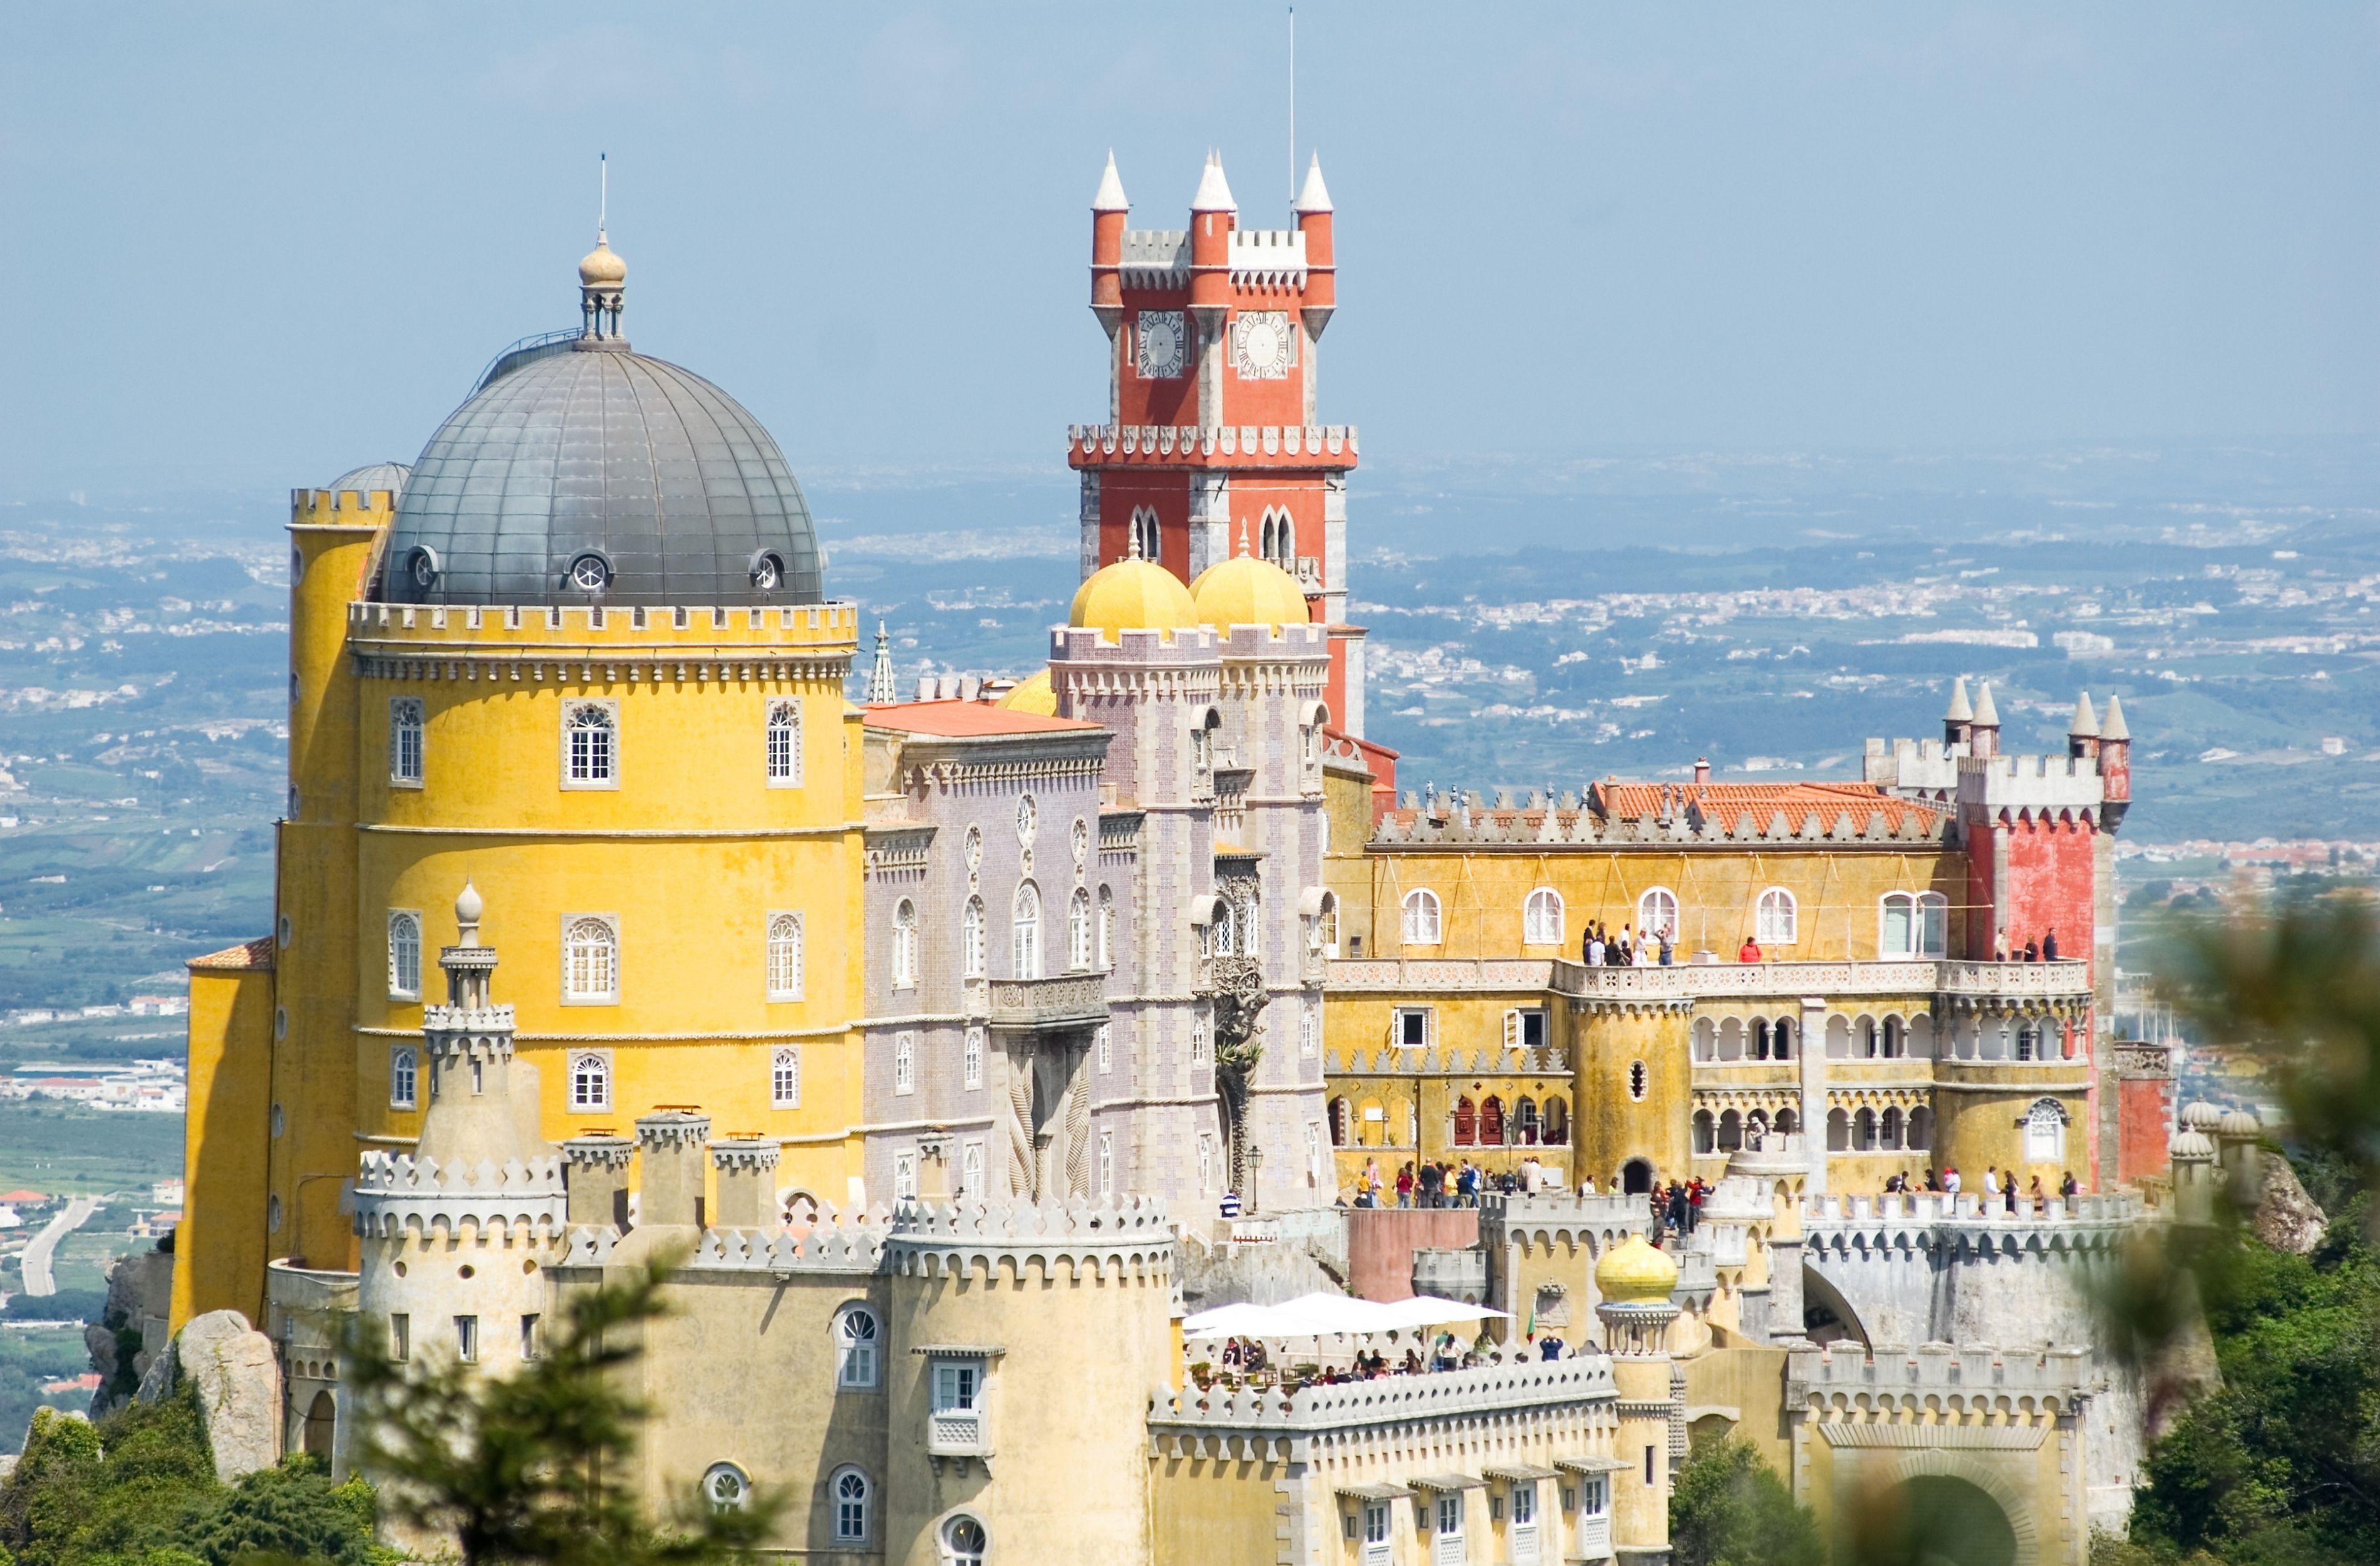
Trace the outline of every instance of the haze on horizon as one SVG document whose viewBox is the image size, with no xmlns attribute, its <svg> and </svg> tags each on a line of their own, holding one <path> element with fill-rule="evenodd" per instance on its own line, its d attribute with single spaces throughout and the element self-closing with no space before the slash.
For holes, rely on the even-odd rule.
<svg viewBox="0 0 2380 1566">
<path fill-rule="evenodd" d="M 1140 227 L 1182 225 L 1205 150 L 1220 147 L 1246 226 L 1281 225 L 1291 181 L 1284 7 L 1255 4 L 1172 12 L 1083 6 L 677 10 L 613 5 L 197 8 L 153 5 L 11 10 L 0 22 L 0 265 L 12 321 L 0 396 L 0 495 L 317 483 L 356 462 L 410 456 L 504 344 L 577 321 L 572 265 L 593 239 L 596 153 L 611 154 L 613 243 L 630 261 L 627 329 L 639 348 L 697 368 L 760 414 L 799 473 L 1020 465 L 1059 472 L 1062 426 L 1103 414 L 1103 345 L 1086 306 L 1089 197 L 1111 145 Z M 2380 11 L 2372 6 L 2051 6 L 1451 9 L 1309 2 L 1298 8 L 1298 157 L 1318 147 L 1339 213 L 1341 310 L 1324 344 L 1323 417 L 1362 426 L 1366 457 L 1567 459 L 1632 446 L 1970 450 L 2036 443 L 2380 434 Z"/>
</svg>

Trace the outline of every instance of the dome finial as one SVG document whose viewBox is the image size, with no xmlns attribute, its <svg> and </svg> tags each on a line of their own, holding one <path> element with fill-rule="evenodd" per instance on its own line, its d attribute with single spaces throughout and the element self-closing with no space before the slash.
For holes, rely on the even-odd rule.
<svg viewBox="0 0 2380 1566">
<path fill-rule="evenodd" d="M 583 343 L 620 344 L 620 321 L 625 285 L 625 262 L 608 247 L 608 156 L 599 153 L 599 219 L 597 247 L 579 262 L 578 273 L 582 294 Z"/>
<path fill-rule="evenodd" d="M 1244 518 L 1239 540 L 1238 556 L 1246 557 L 1250 554 L 1248 526 Z"/>
<path fill-rule="evenodd" d="M 1136 526 L 1130 529 L 1128 558 L 1138 561 L 1143 558 L 1141 550 L 1140 530 Z"/>
<path fill-rule="evenodd" d="M 455 912 L 458 927 L 458 945 L 474 946 L 479 943 L 479 927 L 484 909 L 483 900 L 468 876 L 466 884 L 456 899 Z"/>
</svg>

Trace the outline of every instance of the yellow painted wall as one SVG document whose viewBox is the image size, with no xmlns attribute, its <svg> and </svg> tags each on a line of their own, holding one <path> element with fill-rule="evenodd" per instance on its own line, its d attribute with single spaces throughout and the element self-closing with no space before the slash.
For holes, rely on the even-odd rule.
<svg viewBox="0 0 2380 1566">
<path fill-rule="evenodd" d="M 1750 1442 L 1781 1480 L 1789 1480 L 1791 1471 L 1791 1439 L 1783 1411 L 1789 1352 L 1763 1346 L 1714 1348 L 1684 1361 L 1685 1403 L 1692 1418 L 1697 1411 L 1718 1408 L 1734 1409 L 1735 1418 L 1728 1432 Z"/>
<path fill-rule="evenodd" d="M 1160 1455 L 1151 1463 L 1152 1560 L 1161 1566 L 1191 1566 L 1195 1563 L 1269 1561 L 1277 1559 L 1277 1485 L 1287 1474 L 1281 1463 Z"/>
<path fill-rule="evenodd" d="M 229 969 L 192 966 L 187 1059 L 189 1111 L 185 1125 L 185 1216 L 176 1231 L 171 1323 L 175 1331 L 194 1316 L 220 1309 L 237 1309 L 253 1324 L 261 1324 L 267 1244 L 268 1123 L 273 972 L 269 968 Z"/>
</svg>

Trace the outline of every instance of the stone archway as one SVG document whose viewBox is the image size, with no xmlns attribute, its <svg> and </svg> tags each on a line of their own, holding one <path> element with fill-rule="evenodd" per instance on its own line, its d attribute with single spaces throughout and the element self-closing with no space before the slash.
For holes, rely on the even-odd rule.
<svg viewBox="0 0 2380 1566">
<path fill-rule="evenodd" d="M 1626 1161 L 1621 1170 L 1622 1195 L 1649 1195 L 1653 1187 L 1654 1169 L 1649 1160 L 1636 1157 Z"/>
<path fill-rule="evenodd" d="M 1850 1340 L 1867 1347 L 1873 1342 L 1867 1329 L 1839 1288 L 1821 1272 L 1804 1261 L 1802 1268 L 1804 1335 L 1818 1344 Z"/>
<path fill-rule="evenodd" d="M 2022 1548 L 2016 1527 L 2003 1505 L 1991 1492 L 1968 1478 L 1947 1473 L 1922 1473 L 1904 1479 L 1888 1492 L 1885 1549 L 1891 1557 L 1925 1566 L 2017 1566 L 2021 1560 L 2030 1562 L 2034 1552 Z"/>
<path fill-rule="evenodd" d="M 326 1390 L 317 1391 L 310 1402 L 303 1422 L 302 1451 L 328 1464 L 333 1459 L 335 1435 L 335 1402 L 332 1393 Z"/>
</svg>

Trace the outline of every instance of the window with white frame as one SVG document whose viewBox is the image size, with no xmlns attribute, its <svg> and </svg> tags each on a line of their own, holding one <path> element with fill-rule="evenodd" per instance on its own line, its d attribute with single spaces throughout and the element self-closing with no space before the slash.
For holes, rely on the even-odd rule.
<svg viewBox="0 0 2380 1566">
<path fill-rule="evenodd" d="M 969 978 L 982 977 L 985 973 L 986 949 L 986 909 L 980 896 L 970 896 L 963 910 L 961 936 L 963 976 Z"/>
<path fill-rule="evenodd" d="M 389 999 L 410 1002 L 421 998 L 422 927 L 419 913 L 407 910 L 391 910 L 387 919 L 387 973 Z"/>
<path fill-rule="evenodd" d="M 1878 957 L 1887 960 L 1901 958 L 1938 958 L 1946 953 L 1948 900 L 1942 893 L 1896 892 L 1882 896 L 1879 904 Z"/>
<path fill-rule="evenodd" d="M 838 1545 L 864 1544 L 872 1536 L 873 1485 L 867 1475 L 856 1468 L 844 1468 L 834 1474 L 831 1485 L 833 1511 L 833 1538 Z"/>
<path fill-rule="evenodd" d="M 1096 1036 L 1096 1052 L 1099 1069 L 1102 1072 L 1111 1071 L 1113 1064 L 1113 1038 L 1111 1023 L 1103 1023 L 1098 1026 Z"/>
<path fill-rule="evenodd" d="M 1637 901 L 1638 929 L 1640 934 L 1657 940 L 1665 934 L 1674 941 L 1677 933 L 1679 904 L 1675 893 L 1667 888 L 1654 887 L 1642 893 Z"/>
<path fill-rule="evenodd" d="M 1322 1125 L 1320 1122 L 1308 1122 L 1304 1128 L 1306 1175 L 1310 1184 L 1319 1186 L 1324 1177 L 1324 1161 L 1322 1150 Z"/>
<path fill-rule="evenodd" d="M 893 1196 L 896 1200 L 915 1200 L 917 1195 L 918 1156 L 915 1150 L 896 1151 L 893 1160 Z"/>
<path fill-rule="evenodd" d="M 617 704 L 608 700 L 574 700 L 564 705 L 564 786 L 574 788 L 609 788 L 618 786 Z"/>
<path fill-rule="evenodd" d="M 1194 1014 L 1191 1020 L 1191 1062 L 1194 1066 L 1202 1066 L 1209 1063 L 1210 1052 L 1209 1019 L 1203 1014 Z"/>
<path fill-rule="evenodd" d="M 412 1045 L 400 1045 L 392 1048 L 390 1055 L 389 1101 L 391 1109 L 412 1110 L 418 1106 L 418 1053 Z"/>
<path fill-rule="evenodd" d="M 1099 889 L 1098 899 L 1097 949 L 1095 965 L 1100 971 L 1111 971 L 1113 966 L 1115 905 L 1111 888 L 1103 885 Z"/>
<path fill-rule="evenodd" d="M 766 957 L 768 999 L 771 1001 L 797 1001 L 803 998 L 803 925 L 800 914 L 784 913 L 772 916 L 768 926 Z"/>
<path fill-rule="evenodd" d="M 1560 944 L 1563 941 L 1564 922 L 1564 904 L 1559 893 L 1548 887 L 1531 892 L 1524 904 L 1524 943 L 1541 945 Z"/>
<path fill-rule="evenodd" d="M 1152 507 L 1140 506 L 1134 509 L 1129 523 L 1131 542 L 1138 558 L 1153 562 L 1160 560 L 1160 543 L 1158 516 Z"/>
<path fill-rule="evenodd" d="M 1397 1047 L 1406 1049 L 1421 1049 L 1428 1047 L 1433 1041 L 1433 1010 L 1427 1007 L 1402 1007 L 1395 1012 L 1392 1024 L 1394 1041 Z"/>
<path fill-rule="evenodd" d="M 843 1307 L 833 1319 L 833 1334 L 836 1354 L 836 1385 L 842 1390 L 873 1390 L 878 1386 L 880 1359 L 879 1324 L 871 1309 L 863 1305 L 854 1304 Z"/>
<path fill-rule="evenodd" d="M 1211 1133 L 1201 1132 L 1198 1136 L 1196 1147 L 1196 1171 L 1199 1192 L 1211 1196 L 1214 1190 L 1216 1140 Z"/>
<path fill-rule="evenodd" d="M 569 1111 L 575 1113 L 607 1111 L 612 1108 L 612 1064 L 609 1051 L 583 1050 L 571 1056 L 568 1071 Z"/>
<path fill-rule="evenodd" d="M 567 916 L 563 923 L 564 999 L 565 1003 L 613 1003 L 619 997 L 619 957 L 617 927 L 608 916 Z"/>
<path fill-rule="evenodd" d="M 766 779 L 770 787 L 799 787 L 802 782 L 803 771 L 801 710 L 797 700 L 787 699 L 772 701 L 768 708 L 766 735 Z"/>
<path fill-rule="evenodd" d="M 1092 967 L 1094 953 L 1094 929 L 1092 903 L 1087 890 L 1078 887 L 1072 893 L 1069 902 L 1067 935 L 1068 967 L 1071 972 L 1087 971 Z"/>
<path fill-rule="evenodd" d="M 392 784 L 402 787 L 421 787 L 424 775 L 424 705 L 418 698 L 395 698 L 389 701 L 389 777 Z"/>
<path fill-rule="evenodd" d="M 1111 1131 L 1103 1130 L 1099 1133 L 1097 1143 L 1097 1190 L 1102 1194 L 1111 1194 L 1115 1191 L 1113 1135 Z"/>
<path fill-rule="evenodd" d="M 771 1072 L 771 1103 L 772 1109 L 799 1109 L 801 1100 L 801 1055 L 797 1046 L 786 1046 L 776 1049 L 772 1054 Z"/>
<path fill-rule="evenodd" d="M 714 1511 L 741 1511 L 749 1503 L 750 1487 L 747 1476 L 735 1464 L 722 1463 L 712 1465 L 704 1475 L 701 1488 L 705 1499 Z"/>
<path fill-rule="evenodd" d="M 914 1033 L 903 1032 L 895 1036 L 893 1054 L 893 1090 L 896 1095 L 906 1095 L 914 1092 L 916 1085 L 916 1064 L 917 1037 Z"/>
<path fill-rule="evenodd" d="M 1312 1058 L 1318 1054 L 1320 1030 L 1318 1011 L 1313 1006 L 1300 1006 L 1298 1017 L 1299 1053 L 1302 1058 Z"/>
<path fill-rule="evenodd" d="M 2030 1163 L 2057 1163 L 2064 1161 L 2067 1115 L 2055 1099 L 2042 1098 L 2032 1106 L 2023 1121 L 2023 1159 Z"/>
<path fill-rule="evenodd" d="M 985 1144 L 980 1140 L 970 1140 L 963 1145 L 960 1194 L 979 1198 L 987 1195 L 985 1188 Z"/>
<path fill-rule="evenodd" d="M 1756 901 L 1755 941 L 1765 946 L 1795 944 L 1798 940 L 1798 904 L 1793 893 L 1780 886 L 1764 890 Z"/>
<path fill-rule="evenodd" d="M 982 1524 L 973 1516 L 960 1515 L 951 1518 L 942 1528 L 942 1539 L 949 1566 L 984 1566 L 988 1549 L 988 1535 Z"/>
<path fill-rule="evenodd" d="M 1441 937 L 1441 916 L 1439 900 L 1433 891 L 1416 888 L 1402 898 L 1402 936 L 1403 943 L 1410 945 L 1432 945 L 1439 943 Z"/>
<path fill-rule="evenodd" d="M 917 985 L 918 974 L 918 917 L 915 903 L 905 897 L 897 903 L 893 915 L 892 962 L 892 983 L 895 989 L 913 988 Z"/>
<path fill-rule="evenodd" d="M 985 1031 L 979 1027 L 970 1027 L 965 1031 L 963 1045 L 963 1086 L 969 1090 L 982 1087 L 984 1080 Z"/>
<path fill-rule="evenodd" d="M 1014 895 L 1013 906 L 1011 966 L 1013 978 L 1034 979 L 1041 977 L 1040 901 L 1037 886 L 1029 880 L 1020 883 Z"/>
</svg>

